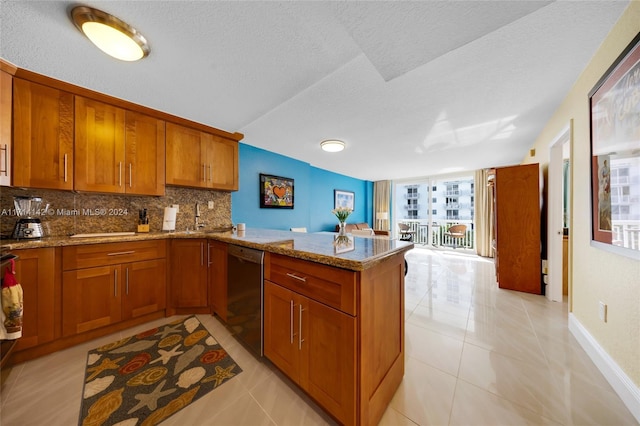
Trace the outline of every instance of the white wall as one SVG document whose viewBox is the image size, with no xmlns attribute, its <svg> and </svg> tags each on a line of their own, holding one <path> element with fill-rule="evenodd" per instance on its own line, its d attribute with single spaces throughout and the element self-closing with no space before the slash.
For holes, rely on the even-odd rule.
<svg viewBox="0 0 640 426">
<path fill-rule="evenodd" d="M 534 144 L 536 156 L 525 158 L 524 163 L 540 163 L 545 169 L 549 162 L 549 144 L 573 118 L 572 171 L 572 197 L 570 230 L 572 241 L 570 249 L 571 265 L 570 279 L 571 309 L 574 316 L 631 381 L 640 388 L 640 262 L 636 260 L 590 246 L 590 150 L 588 93 L 609 67 L 640 30 L 640 1 L 632 1 L 592 59 Z M 608 306 L 608 320 L 605 324 L 598 317 L 598 301 L 604 301 Z"/>
</svg>

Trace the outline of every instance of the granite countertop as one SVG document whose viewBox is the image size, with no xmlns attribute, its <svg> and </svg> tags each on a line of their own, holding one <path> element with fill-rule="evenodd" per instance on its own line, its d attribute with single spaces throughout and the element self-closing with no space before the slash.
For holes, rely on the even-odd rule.
<svg viewBox="0 0 640 426">
<path fill-rule="evenodd" d="M 205 238 L 257 249 L 356 271 L 368 269 L 388 257 L 413 248 L 413 243 L 381 237 L 362 237 L 348 235 L 345 241 L 336 242 L 337 233 L 300 233 L 277 230 L 249 228 L 245 232 L 225 229 L 220 229 L 195 232 L 162 232 L 138 233 L 134 235 L 112 236 L 100 236 L 84 238 L 60 237 L 46 237 L 39 240 L 0 240 L 0 250 L 5 251 L 32 248 L 61 247 L 66 246 L 105 243 L 170 239 Z"/>
</svg>

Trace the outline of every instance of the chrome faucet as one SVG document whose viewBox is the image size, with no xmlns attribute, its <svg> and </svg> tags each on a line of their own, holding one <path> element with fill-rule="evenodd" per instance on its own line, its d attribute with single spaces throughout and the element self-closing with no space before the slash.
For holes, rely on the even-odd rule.
<svg viewBox="0 0 640 426">
<path fill-rule="evenodd" d="M 196 202 L 195 209 L 195 230 L 197 231 L 198 229 L 203 227 L 206 226 L 206 222 L 199 222 L 200 212 L 200 208 L 199 203 Z"/>
</svg>

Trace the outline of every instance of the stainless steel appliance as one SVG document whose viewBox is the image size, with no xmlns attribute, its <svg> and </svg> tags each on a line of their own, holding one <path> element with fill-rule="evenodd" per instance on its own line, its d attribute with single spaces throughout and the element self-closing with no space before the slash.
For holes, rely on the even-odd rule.
<svg viewBox="0 0 640 426">
<path fill-rule="evenodd" d="M 227 254 L 227 326 L 233 333 L 237 339 L 243 343 L 258 356 L 263 356 L 263 319 L 262 315 L 263 303 L 263 272 L 264 252 L 257 250 L 229 244 Z"/>
<path fill-rule="evenodd" d="M 14 203 L 16 214 L 20 217 L 16 223 L 12 236 L 15 239 L 37 239 L 43 237 L 43 230 L 41 220 L 37 217 L 33 217 L 40 214 L 40 207 L 42 203 L 42 199 L 39 197 L 14 197 Z"/>
</svg>

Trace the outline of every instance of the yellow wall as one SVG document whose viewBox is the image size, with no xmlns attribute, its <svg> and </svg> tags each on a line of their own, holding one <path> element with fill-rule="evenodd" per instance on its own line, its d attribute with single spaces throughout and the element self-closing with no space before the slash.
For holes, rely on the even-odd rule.
<svg viewBox="0 0 640 426">
<path fill-rule="evenodd" d="M 572 311 L 576 318 L 588 331 L 634 383 L 640 387 L 640 261 L 625 257 L 590 246 L 590 150 L 588 93 L 624 49 L 640 31 L 640 1 L 632 1 L 600 47 L 567 96 L 535 142 L 535 157 L 527 157 L 523 163 L 539 162 L 545 170 L 549 165 L 549 146 L 573 118 L 573 134 L 571 156 L 572 180 L 572 197 L 570 230 L 572 239 L 571 254 L 571 271 Z M 598 301 L 604 301 L 608 306 L 608 320 L 605 324 L 598 317 Z"/>
</svg>

